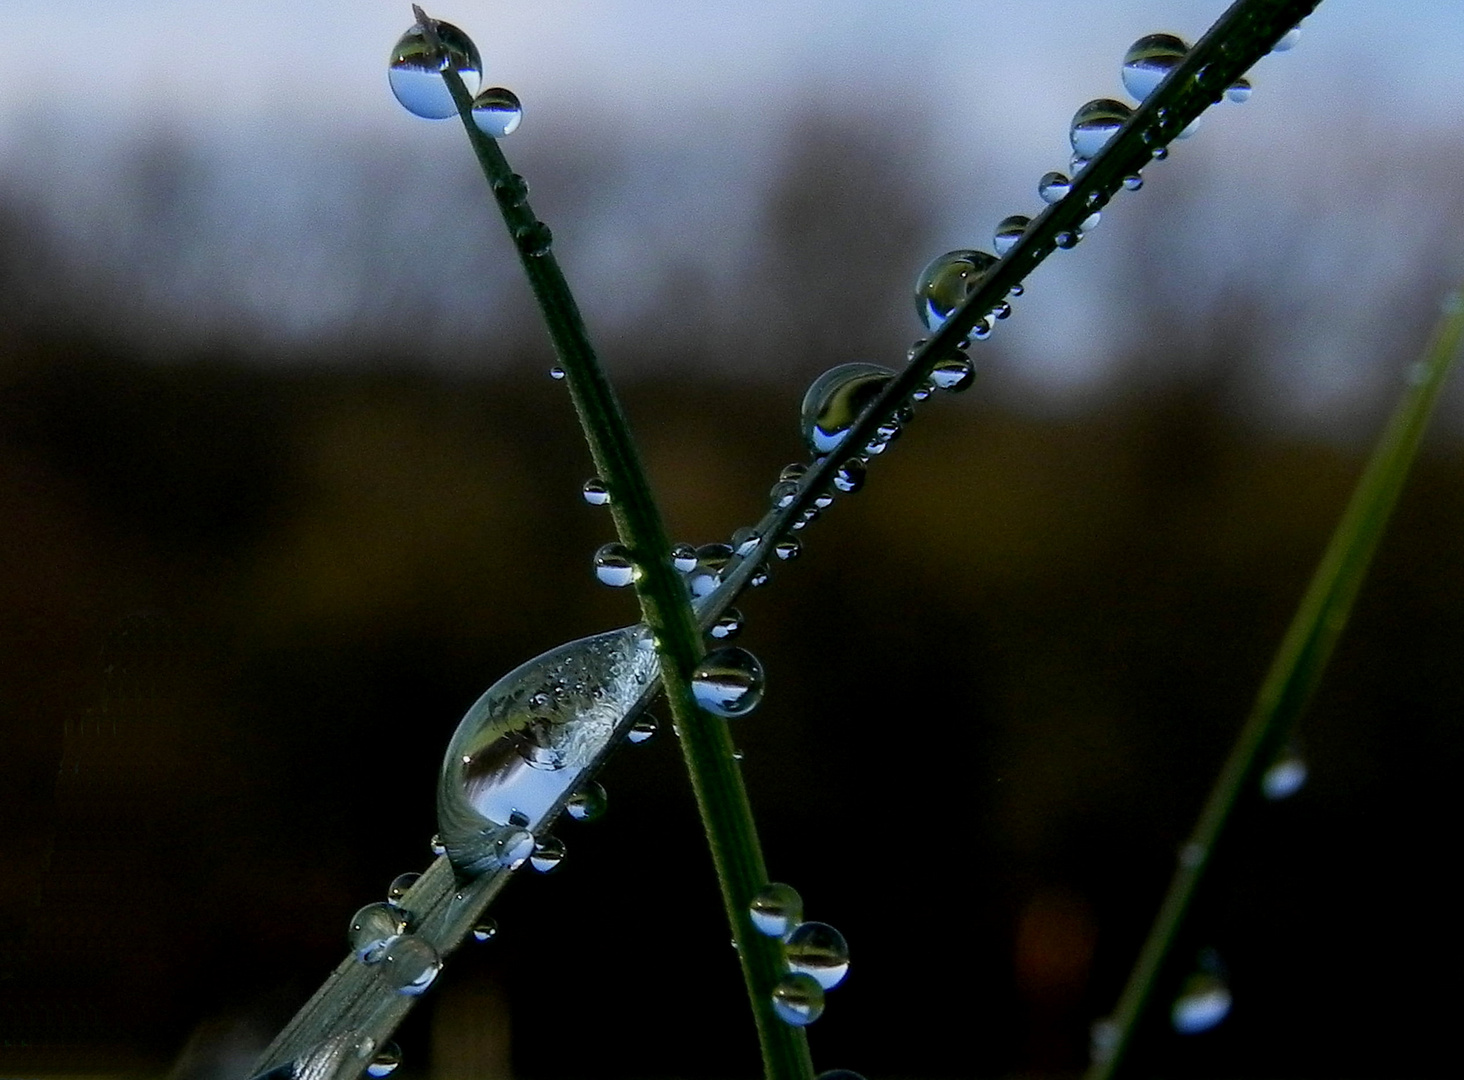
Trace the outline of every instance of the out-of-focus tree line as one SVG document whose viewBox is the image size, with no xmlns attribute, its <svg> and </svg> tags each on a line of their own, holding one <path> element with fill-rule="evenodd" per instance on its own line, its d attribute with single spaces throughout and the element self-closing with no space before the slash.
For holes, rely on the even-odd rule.
<svg viewBox="0 0 1464 1080">
<path fill-rule="evenodd" d="M 497 254 L 489 200 L 464 188 L 482 228 L 429 205 L 417 227 L 383 219 L 355 330 L 280 349 L 247 324 L 150 325 L 158 295 L 202 287 L 209 265 L 130 273 L 115 249 L 80 267 L 23 191 L 0 201 L 0 936 L 0 1071 L 234 1076 L 342 956 L 350 913 L 429 860 L 435 769 L 457 719 L 490 682 L 541 650 L 636 618 L 632 600 L 593 581 L 588 558 L 612 526 L 578 496 L 590 465 L 522 294 L 475 337 L 412 294 L 393 298 L 394 229 L 476 229 Z M 770 672 L 765 705 L 734 725 L 772 871 L 851 940 L 853 972 L 812 1032 L 816 1061 L 878 1077 L 1073 1075 L 1086 1061 L 1088 1024 L 1110 1008 L 1203 798 L 1441 295 L 1439 262 L 1421 258 L 1377 287 L 1393 327 L 1375 358 L 1374 391 L 1323 440 L 1275 422 L 1276 375 L 1256 355 L 1326 288 L 1291 295 L 1285 268 L 1305 260 L 1282 233 L 1252 279 L 1209 275 L 1207 250 L 1184 247 L 1196 206 L 1157 180 L 1131 206 L 1139 225 L 1101 250 L 1127 326 L 1114 384 L 1083 408 L 1041 409 L 1008 369 L 1023 309 L 975 351 L 982 374 L 969 394 L 932 400 L 870 472 L 869 485 L 806 530 L 804 555 L 745 598 L 744 640 Z M 1443 883 L 1464 690 L 1464 462 L 1447 416 L 1419 465 L 1301 741 L 1311 781 L 1289 801 L 1245 809 L 1179 952 L 1181 965 L 1212 946 L 1226 962 L 1236 1007 L 1215 1032 L 1182 1040 L 1156 1018 L 1136 1070 L 1198 1076 L 1425 1073 L 1441 1062 L 1452 1002 L 1444 952 L 1458 919 Z M 812 376 L 850 358 L 896 363 L 912 336 L 905 290 L 929 250 L 928 188 L 857 124 L 807 119 L 781 178 L 744 222 L 751 258 L 735 278 L 688 260 L 626 276 L 638 312 L 603 341 L 675 538 L 708 543 L 759 517 L 779 467 L 800 457 L 796 402 Z M 455 957 L 403 1032 L 403 1077 L 750 1076 L 757 1049 L 674 738 L 667 732 L 611 762 L 604 822 L 560 827 L 570 853 L 559 872 L 509 889 L 495 942 Z M 165 248 L 213 213 L 181 156 L 154 146 L 138 159 L 134 227 Z M 565 206 L 610 181 L 567 145 L 541 159 L 548 201 Z M 1458 200 L 1437 200 L 1430 244 L 1460 244 Z M 397 179 L 367 170 L 375 189 L 340 196 L 385 199 Z M 573 273 L 573 224 L 550 215 Z M 520 289 L 508 272 L 484 272 L 485 289 Z"/>
</svg>

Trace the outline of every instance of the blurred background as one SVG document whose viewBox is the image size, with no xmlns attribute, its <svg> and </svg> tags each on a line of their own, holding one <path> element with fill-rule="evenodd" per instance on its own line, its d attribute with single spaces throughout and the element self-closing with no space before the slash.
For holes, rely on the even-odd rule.
<svg viewBox="0 0 1464 1080">
<path fill-rule="evenodd" d="M 406 3 L 55 0 L 13 28 L 35 39 L 0 66 L 0 521 L 0 1075 L 237 1077 L 342 956 L 350 913 L 429 860 L 435 770 L 458 717 L 493 680 L 545 648 L 636 619 L 633 598 L 596 584 L 588 561 L 612 525 L 578 496 L 591 468 L 538 322 L 460 129 L 409 117 L 386 90 L 385 56 L 411 19 Z M 1464 12 L 1451 5 L 1326 0 L 1293 51 L 1258 64 L 1250 103 L 1218 106 L 1077 249 L 1049 260 L 977 356 L 973 390 L 931 401 L 855 495 L 807 531 L 804 555 L 741 605 L 770 686 L 762 708 L 734 723 L 771 870 L 851 940 L 853 970 L 811 1032 L 816 1063 L 882 1077 L 1073 1076 L 1086 1064 L 1089 1025 L 1111 1009 L 1193 820 L 1383 419 L 1464 261 Z M 1224 4 L 1179 1 L 461 3 L 432 11 L 475 37 L 491 83 L 519 93 L 526 120 L 503 147 L 528 182 L 631 417 L 675 538 L 709 543 L 758 518 L 781 465 L 801 457 L 796 405 L 812 377 L 848 359 L 897 365 L 919 330 L 909 290 L 925 262 L 951 247 L 986 247 L 1000 217 L 1037 211 L 1037 176 L 1066 166 L 1071 113 L 1089 97 L 1120 96 L 1119 58 L 1144 33 L 1200 34 Z M 1445 890 L 1447 793 L 1462 763 L 1464 388 L 1447 397 L 1328 678 L 1298 737 L 1310 780 L 1287 801 L 1246 804 L 1166 978 L 1170 997 L 1202 955 L 1222 961 L 1235 1007 L 1210 1033 L 1175 1035 L 1162 1003 L 1138 1048 L 1133 1075 L 1310 1077 L 1434 1074 L 1451 1057 L 1459 914 Z M 677 747 L 666 735 L 611 761 L 607 819 L 562 827 L 566 864 L 505 893 L 495 942 L 457 954 L 401 1033 L 406 1079 L 753 1076 L 757 1047 Z"/>
</svg>

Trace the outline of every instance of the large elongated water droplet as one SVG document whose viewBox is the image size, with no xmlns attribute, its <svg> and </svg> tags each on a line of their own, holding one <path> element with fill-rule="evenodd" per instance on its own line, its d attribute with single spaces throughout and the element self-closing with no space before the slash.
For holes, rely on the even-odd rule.
<svg viewBox="0 0 1464 1080">
<path fill-rule="evenodd" d="M 406 932 L 408 923 L 407 912 L 393 904 L 378 902 L 364 906 L 352 917 L 349 933 L 351 947 L 357 958 L 366 963 L 378 962 L 386 947 L 397 937 Z"/>
<path fill-rule="evenodd" d="M 767 936 L 781 938 L 788 934 L 791 928 L 801 922 L 803 902 L 797 891 L 787 884 L 774 882 L 763 887 L 750 901 L 750 918 L 756 930 Z"/>
<path fill-rule="evenodd" d="M 547 827 L 552 810 L 581 788 L 620 728 L 628 726 L 660 669 L 649 631 L 641 624 L 568 643 L 526 663 L 499 680 L 468 711 L 448 747 L 438 787 L 439 832 L 453 865 L 462 873 L 475 874 L 521 862 L 533 852 L 533 834 Z"/>
<path fill-rule="evenodd" d="M 954 311 L 976 290 L 985 274 L 997 261 L 994 256 L 978 250 L 961 249 L 948 252 L 931 261 L 922 272 L 916 283 L 915 300 L 917 313 L 927 330 L 934 332 L 944 325 Z"/>
<path fill-rule="evenodd" d="M 1094 99 L 1078 109 L 1073 118 L 1070 131 L 1070 140 L 1075 154 L 1083 158 L 1093 158 L 1103 146 L 1122 126 L 1133 113 L 1127 105 L 1112 99 Z"/>
<path fill-rule="evenodd" d="M 522 106 L 517 96 L 510 90 L 500 87 L 493 87 L 480 92 L 472 101 L 472 118 L 476 126 L 485 134 L 493 138 L 501 138 L 511 134 L 519 127 L 522 119 Z"/>
<path fill-rule="evenodd" d="M 1171 34 L 1161 33 L 1149 35 L 1139 39 L 1129 48 L 1124 57 L 1121 75 L 1123 83 L 1129 94 L 1139 101 L 1145 100 L 1171 71 L 1182 62 L 1188 50 L 1188 45 L 1181 39 Z"/>
<path fill-rule="evenodd" d="M 714 715 L 731 718 L 743 715 L 753 710 L 760 703 L 765 683 L 764 670 L 754 654 L 738 646 L 727 646 L 710 651 L 693 670 L 691 677 L 691 689 L 698 705 Z"/>
<path fill-rule="evenodd" d="M 796 926 L 787 936 L 784 947 L 784 955 L 790 970 L 808 975 L 815 979 L 825 991 L 837 986 L 847 974 L 850 964 L 848 946 L 842 934 L 832 926 L 822 922 L 804 922 Z"/>
<path fill-rule="evenodd" d="M 443 119 L 457 114 L 457 108 L 442 78 L 442 72 L 451 68 L 458 72 L 469 94 L 475 94 L 480 84 L 482 64 L 477 47 L 463 31 L 449 23 L 434 20 L 437 36 L 445 50 L 445 55 L 433 47 L 420 25 L 415 25 L 403 34 L 392 50 L 388 71 L 389 84 L 398 101 L 412 114 L 429 119 Z"/>
<path fill-rule="evenodd" d="M 827 370 L 811 384 L 803 399 L 801 411 L 801 428 L 805 442 L 815 455 L 826 455 L 838 447 L 863 411 L 877 396 L 894 374 L 889 368 L 867 363 L 846 363 Z M 775 492 L 783 483 L 794 484 L 790 480 L 775 486 Z M 795 484 L 789 495 L 796 494 L 797 488 Z"/>
<path fill-rule="evenodd" d="M 775 1012 L 784 1022 L 794 1026 L 805 1026 L 812 1023 L 822 1015 L 825 1005 L 824 990 L 811 976 L 799 973 L 788 973 L 777 983 L 772 993 L 772 1004 Z"/>
</svg>

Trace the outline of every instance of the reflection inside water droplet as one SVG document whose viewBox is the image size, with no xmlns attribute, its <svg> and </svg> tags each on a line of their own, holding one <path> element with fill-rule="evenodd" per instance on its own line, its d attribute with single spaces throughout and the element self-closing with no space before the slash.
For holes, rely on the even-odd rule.
<svg viewBox="0 0 1464 1080">
<path fill-rule="evenodd" d="M 471 933 L 475 941 L 479 943 L 486 943 L 497 936 L 498 930 L 496 920 L 489 918 L 485 918 L 475 925 Z"/>
<path fill-rule="evenodd" d="M 522 121 L 522 106 L 517 96 L 509 89 L 494 86 L 479 93 L 472 102 L 472 118 L 476 126 L 485 134 L 493 138 L 504 138 L 516 131 Z"/>
<path fill-rule="evenodd" d="M 811 384 L 803 400 L 801 410 L 801 429 L 805 442 L 815 455 L 829 454 L 841 443 L 858 418 L 893 376 L 894 372 L 885 367 L 864 363 L 846 363 L 827 370 Z M 774 506 L 779 504 L 785 481 L 775 487 Z M 782 506 L 788 506 L 797 490 L 795 485 Z"/>
<path fill-rule="evenodd" d="M 979 286 L 986 273 L 997 261 L 994 256 L 978 250 L 960 249 L 946 253 L 929 262 L 916 282 L 915 297 L 916 311 L 926 329 L 932 332 L 936 332 Z"/>
<path fill-rule="evenodd" d="M 1070 130 L 1070 140 L 1075 154 L 1085 158 L 1092 158 L 1122 126 L 1133 113 L 1127 105 L 1112 99 L 1095 99 L 1080 107 L 1073 117 Z"/>
<path fill-rule="evenodd" d="M 727 718 L 741 716 L 755 709 L 761 700 L 765 683 L 765 677 L 761 664 L 753 654 L 738 646 L 727 646 L 710 651 L 692 671 L 691 688 L 697 704 L 708 712 Z"/>
<path fill-rule="evenodd" d="M 434 20 L 436 34 L 446 52 L 445 57 L 430 44 L 420 25 L 415 25 L 404 33 L 393 48 L 389 61 L 388 76 L 391 89 L 398 101 L 412 114 L 429 119 L 443 119 L 457 114 L 457 108 L 441 74 L 450 67 L 458 72 L 470 96 L 479 88 L 482 65 L 477 47 L 463 31 L 450 23 Z"/>
<path fill-rule="evenodd" d="M 1138 40 L 1128 49 L 1123 61 L 1121 76 L 1126 89 L 1136 100 L 1143 101 L 1152 93 L 1169 73 L 1182 62 L 1188 50 L 1186 43 L 1176 36 L 1162 33 L 1145 36 Z"/>
<path fill-rule="evenodd" d="M 352 918 L 349 931 L 350 946 L 360 961 L 367 963 L 374 963 L 380 960 L 386 946 L 398 936 L 406 932 L 408 925 L 407 911 L 392 904 L 377 902 L 362 907 Z"/>
<path fill-rule="evenodd" d="M 1038 195 L 1045 203 L 1054 204 L 1062 200 L 1071 190 L 1071 182 L 1065 174 L 1053 171 L 1043 175 L 1038 182 Z"/>
<path fill-rule="evenodd" d="M 571 818 L 582 821 L 593 821 L 604 815 L 607 806 L 607 796 L 602 784 L 592 781 L 574 793 L 566 803 L 565 809 Z"/>
<path fill-rule="evenodd" d="M 759 932 L 770 937 L 782 938 L 802 920 L 803 902 L 797 891 L 790 885 L 774 882 L 765 886 L 755 894 L 749 905 L 750 921 Z"/>
<path fill-rule="evenodd" d="M 424 939 L 414 934 L 407 934 L 399 937 L 386 948 L 379 969 L 383 978 L 401 994 L 413 996 L 423 993 L 435 979 L 441 968 L 441 960 L 432 945 Z"/>
<path fill-rule="evenodd" d="M 366 1075 L 375 1078 L 387 1077 L 398 1068 L 402 1061 L 402 1052 L 395 1042 L 389 1041 L 375 1054 L 365 1070 Z"/>
<path fill-rule="evenodd" d="M 805 922 L 797 925 L 788 935 L 784 944 L 785 959 L 791 971 L 803 973 L 815 979 L 825 991 L 836 986 L 847 976 L 850 961 L 847 943 L 839 931 L 824 922 Z"/>
<path fill-rule="evenodd" d="M 822 1015 L 825 1005 L 824 990 L 811 976 L 799 973 L 789 973 L 781 978 L 772 992 L 772 1003 L 775 1012 L 781 1020 L 793 1026 L 805 1026 L 812 1023 Z"/>
</svg>

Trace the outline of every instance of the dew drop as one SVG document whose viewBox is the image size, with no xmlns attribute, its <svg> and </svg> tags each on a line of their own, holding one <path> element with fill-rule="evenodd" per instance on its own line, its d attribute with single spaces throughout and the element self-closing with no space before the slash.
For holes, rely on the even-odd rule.
<svg viewBox="0 0 1464 1080">
<path fill-rule="evenodd" d="M 844 493 L 855 493 L 863 487 L 867 476 L 867 468 L 863 462 L 857 458 L 851 458 L 838 467 L 833 476 L 833 483 L 835 488 Z"/>
<path fill-rule="evenodd" d="M 421 25 L 415 25 L 405 32 L 393 48 L 389 61 L 388 76 L 390 88 L 401 105 L 416 116 L 431 119 L 443 119 L 457 114 L 457 108 L 441 74 L 450 67 L 457 71 L 470 95 L 477 91 L 480 82 L 482 65 L 478 49 L 464 32 L 450 23 L 433 20 L 437 36 L 445 50 L 445 55 L 438 52 L 428 40 Z"/>
<path fill-rule="evenodd" d="M 421 875 L 413 871 L 396 876 L 389 885 L 387 895 L 388 902 L 394 904 L 399 903 L 408 891 L 417 881 Z"/>
<path fill-rule="evenodd" d="M 511 134 L 519 127 L 522 119 L 522 108 L 519 98 L 510 90 L 500 87 L 494 87 L 484 90 L 475 97 L 472 103 L 472 119 L 481 132 L 493 138 L 501 138 Z"/>
<path fill-rule="evenodd" d="M 969 388 L 974 380 L 974 367 L 969 358 L 964 353 L 958 353 L 937 363 L 932 369 L 931 379 L 938 388 L 951 392 L 961 392 Z"/>
<path fill-rule="evenodd" d="M 774 509 L 784 509 L 793 503 L 798 493 L 798 485 L 796 481 L 786 480 L 781 480 L 771 487 L 769 494 L 770 503 Z"/>
<path fill-rule="evenodd" d="M 593 559 L 596 577 L 604 584 L 616 588 L 628 586 L 638 577 L 637 569 L 625 546 L 618 542 L 610 542 L 598 549 Z"/>
<path fill-rule="evenodd" d="M 1085 233 L 1095 228 L 1101 222 L 1101 212 L 1096 211 L 1080 222 L 1079 231 Z"/>
<path fill-rule="evenodd" d="M 1285 33 L 1272 48 L 1270 52 L 1277 53 L 1290 51 L 1299 41 L 1301 34 L 1301 26 L 1296 26 Z"/>
<path fill-rule="evenodd" d="M 797 539 L 789 538 L 780 541 L 775 545 L 774 553 L 780 560 L 787 561 L 798 558 L 801 553 L 803 547 Z"/>
<path fill-rule="evenodd" d="M 388 944 L 407 930 L 408 918 L 406 911 L 392 904 L 377 902 L 362 907 L 352 918 L 349 931 L 350 946 L 358 959 L 366 963 L 376 963 Z"/>
<path fill-rule="evenodd" d="M 995 251 L 998 256 L 1003 256 L 1018 242 L 1030 223 L 1030 218 L 1022 215 L 1012 215 L 1003 219 L 996 227 L 993 237 L 993 243 Z"/>
<path fill-rule="evenodd" d="M 1155 146 L 1151 152 L 1152 159 L 1158 161 L 1164 161 L 1169 155 L 1168 147 L 1160 145 L 1161 146 Z"/>
<path fill-rule="evenodd" d="M 763 587 L 769 582 L 770 576 L 765 567 L 759 567 L 749 580 L 749 585 L 753 587 Z M 802 527 L 802 522 L 794 522 L 793 527 L 794 529 Z"/>
<path fill-rule="evenodd" d="M 493 192 L 501 204 L 510 208 L 523 205 L 527 200 L 529 192 L 529 186 L 526 180 L 520 175 L 515 173 L 495 181 L 493 185 Z"/>
<path fill-rule="evenodd" d="M 565 847 L 562 841 L 555 837 L 544 837 L 534 848 L 529 860 L 531 867 L 541 873 L 547 873 L 555 869 L 562 863 L 565 853 Z"/>
<path fill-rule="evenodd" d="M 565 808 L 571 818 L 582 821 L 593 821 L 603 816 L 607 806 L 607 797 L 604 787 L 597 782 L 592 781 L 574 793 L 567 802 Z"/>
<path fill-rule="evenodd" d="M 1243 77 L 1236 80 L 1225 92 L 1226 98 L 1233 103 L 1243 103 L 1249 100 L 1252 93 L 1251 83 Z"/>
<path fill-rule="evenodd" d="M 732 545 L 720 543 L 710 543 L 701 546 L 696 549 L 698 565 L 711 571 L 719 573 L 727 567 L 736 553 Z"/>
<path fill-rule="evenodd" d="M 375 1054 L 365 1069 L 365 1075 L 375 1078 L 380 1078 L 388 1076 L 396 1070 L 402 1062 L 402 1052 L 395 1042 L 388 1041 Z"/>
<path fill-rule="evenodd" d="M 1138 174 L 1132 174 L 1125 177 L 1122 182 L 1123 187 L 1129 191 L 1137 191 L 1141 189 L 1143 185 L 1143 178 Z"/>
<path fill-rule="evenodd" d="M 761 541 L 761 535 L 755 530 L 749 527 L 742 527 L 735 531 L 731 539 L 731 544 L 734 554 L 745 557 L 753 552 Z"/>
<path fill-rule="evenodd" d="M 1045 203 L 1055 204 L 1065 197 L 1071 190 L 1071 181 L 1065 174 L 1053 171 L 1043 175 L 1038 182 L 1038 195 Z"/>
<path fill-rule="evenodd" d="M 1005 300 L 1001 300 L 992 308 L 992 316 L 998 320 L 1004 320 L 1010 317 L 1012 310 L 1011 304 Z"/>
<path fill-rule="evenodd" d="M 926 329 L 932 332 L 939 330 L 959 306 L 978 288 L 983 277 L 996 261 L 995 257 L 985 252 L 969 249 L 961 249 L 945 253 L 930 262 L 918 278 L 915 291 L 915 301 L 917 313 Z"/>
<path fill-rule="evenodd" d="M 1182 1034 L 1197 1034 L 1215 1027 L 1227 1016 L 1232 1005 L 1231 992 L 1217 973 L 1203 972 L 1191 976 L 1184 984 L 1171 1009 L 1171 1022 L 1175 1030 Z"/>
<path fill-rule="evenodd" d="M 531 257 L 542 257 L 548 253 L 552 245 L 552 233 L 549 227 L 540 220 L 518 228 L 514 233 L 514 240 L 522 254 Z"/>
<path fill-rule="evenodd" d="M 595 476 L 584 483 L 582 491 L 585 502 L 593 506 L 604 506 L 610 502 L 610 496 L 608 488 L 604 481 Z"/>
<path fill-rule="evenodd" d="M 1174 35 L 1161 33 L 1146 36 L 1136 41 L 1128 50 L 1124 57 L 1121 75 L 1124 86 L 1130 95 L 1139 101 L 1145 100 L 1172 70 L 1182 62 L 1188 50 L 1186 43 Z"/>
<path fill-rule="evenodd" d="M 473 927 L 471 932 L 475 942 L 485 943 L 495 938 L 498 932 L 498 926 L 495 919 L 486 918 Z"/>
<path fill-rule="evenodd" d="M 978 321 L 972 326 L 970 333 L 970 337 L 975 340 L 986 340 L 990 336 L 992 328 L 990 322 L 985 318 L 976 320 Z"/>
<path fill-rule="evenodd" d="M 727 718 L 737 717 L 752 711 L 761 701 L 765 683 L 765 675 L 761 664 L 753 654 L 738 646 L 727 646 L 710 651 L 694 669 L 691 675 L 691 689 L 697 704 L 710 713 Z"/>
<path fill-rule="evenodd" d="M 1057 247 L 1066 250 L 1075 247 L 1081 238 L 1080 233 L 1075 230 L 1062 230 L 1055 235 L 1054 240 Z"/>
<path fill-rule="evenodd" d="M 801 922 L 803 907 L 802 897 L 791 885 L 775 882 L 765 886 L 754 895 L 749 906 L 750 921 L 758 932 L 769 937 L 784 938 L 791 928 Z"/>
<path fill-rule="evenodd" d="M 1290 797 L 1304 786 L 1308 777 L 1308 768 L 1304 760 L 1294 748 L 1285 751 L 1271 764 L 1262 777 L 1261 786 L 1264 796 L 1274 802 Z"/>
<path fill-rule="evenodd" d="M 419 936 L 412 934 L 405 934 L 396 939 L 385 949 L 380 968 L 383 978 L 401 994 L 411 996 L 421 995 L 432 983 L 442 968 L 441 959 L 431 944 Z"/>
<path fill-rule="evenodd" d="M 634 744 L 643 743 L 651 738 L 658 730 L 658 723 L 654 718 L 647 716 L 638 720 L 632 725 L 627 734 L 628 741 Z"/>
<path fill-rule="evenodd" d="M 743 615 L 736 607 L 730 607 L 722 613 L 708 631 L 711 637 L 720 640 L 729 640 L 737 635 L 741 630 L 743 622 Z"/>
<path fill-rule="evenodd" d="M 434 834 L 431 839 L 430 844 L 431 851 L 434 856 L 442 856 L 447 852 L 439 834 Z"/>
<path fill-rule="evenodd" d="M 786 937 L 784 945 L 785 959 L 791 971 L 808 975 L 816 980 L 825 991 L 836 986 L 847 976 L 849 965 L 848 946 L 842 934 L 832 926 L 821 922 L 804 922 L 798 924 Z"/>
<path fill-rule="evenodd" d="M 566 373 L 564 369 L 555 365 L 549 369 L 549 376 L 556 381 L 561 381 L 566 378 Z"/>
<path fill-rule="evenodd" d="M 781 471 L 779 477 L 779 481 L 787 481 L 798 482 L 806 475 L 808 468 L 806 463 L 798 462 L 794 462 L 785 466 Z"/>
<path fill-rule="evenodd" d="M 825 1005 L 823 988 L 810 976 L 799 973 L 789 973 L 781 978 L 772 991 L 772 1005 L 777 1016 L 787 1024 L 801 1027 L 812 1023 L 822 1015 Z"/>
<path fill-rule="evenodd" d="M 1133 113 L 1127 105 L 1112 99 L 1095 99 L 1080 107 L 1073 117 L 1070 132 L 1070 140 L 1075 153 L 1088 159 L 1096 155 L 1103 146 L 1122 126 Z"/>
<path fill-rule="evenodd" d="M 671 550 L 672 567 L 681 573 L 688 573 L 695 568 L 697 560 L 695 547 L 687 543 L 677 543 Z"/>
<path fill-rule="evenodd" d="M 815 455 L 825 455 L 833 451 L 843 440 L 862 412 L 878 395 L 894 374 L 889 368 L 866 363 L 846 363 L 830 369 L 814 380 L 806 393 L 801 406 L 801 429 L 805 442 Z M 784 481 L 774 487 L 774 492 L 782 492 Z M 774 504 L 778 506 L 780 497 L 775 495 Z M 792 503 L 791 496 L 782 506 Z"/>
</svg>

